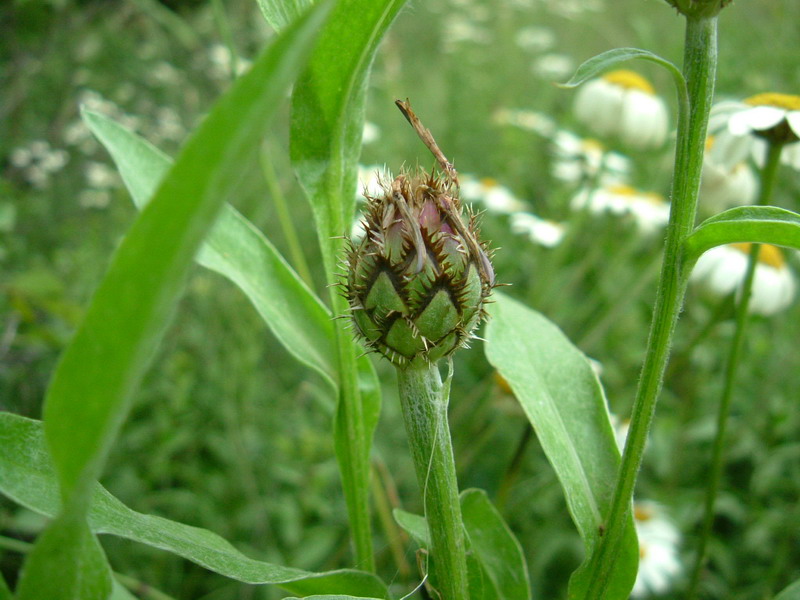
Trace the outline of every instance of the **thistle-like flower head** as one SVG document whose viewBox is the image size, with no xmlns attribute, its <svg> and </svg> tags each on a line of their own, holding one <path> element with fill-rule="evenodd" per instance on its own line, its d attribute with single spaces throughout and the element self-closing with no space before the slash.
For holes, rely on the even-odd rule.
<svg viewBox="0 0 800 600">
<path fill-rule="evenodd" d="M 365 234 L 358 242 L 351 241 L 346 261 L 348 270 L 345 286 L 355 330 L 370 348 L 381 353 L 397 366 L 404 366 L 417 359 L 435 362 L 468 342 L 475 328 L 485 315 L 484 303 L 494 285 L 494 275 L 485 243 L 479 241 L 476 219 L 472 214 L 463 222 L 457 184 L 447 174 L 440 176 L 419 171 L 403 172 L 390 183 L 384 181 L 383 194 L 375 196 L 366 195 L 368 203 L 363 222 Z"/>
</svg>

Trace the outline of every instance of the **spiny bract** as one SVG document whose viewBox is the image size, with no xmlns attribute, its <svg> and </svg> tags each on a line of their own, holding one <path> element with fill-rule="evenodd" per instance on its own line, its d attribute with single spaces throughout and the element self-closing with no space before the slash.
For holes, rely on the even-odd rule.
<svg viewBox="0 0 800 600">
<path fill-rule="evenodd" d="M 347 273 L 344 285 L 356 331 L 370 348 L 381 353 L 396 365 L 403 366 L 418 358 L 434 362 L 464 346 L 485 314 L 483 306 L 494 285 L 494 275 L 485 243 L 479 241 L 475 216 L 471 214 L 466 224 L 461 220 L 461 208 L 456 185 L 449 179 L 418 171 L 414 173 L 402 173 L 389 184 L 382 182 L 383 196 L 377 197 L 366 196 L 368 203 L 363 221 L 364 235 L 358 242 L 351 239 L 346 261 Z"/>
</svg>

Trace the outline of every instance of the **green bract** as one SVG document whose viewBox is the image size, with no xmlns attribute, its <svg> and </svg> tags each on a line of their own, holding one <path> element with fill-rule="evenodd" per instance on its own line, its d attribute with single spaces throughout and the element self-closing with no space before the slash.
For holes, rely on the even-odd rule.
<svg viewBox="0 0 800 600">
<path fill-rule="evenodd" d="M 351 240 L 347 260 L 348 271 L 345 287 L 356 331 L 370 348 L 381 353 L 397 366 L 404 366 L 419 357 L 428 362 L 435 362 L 466 343 L 485 314 L 483 306 L 494 285 L 494 276 L 485 244 L 479 241 L 476 220 L 473 214 L 465 225 L 461 219 L 461 208 L 456 186 L 448 178 L 444 179 L 419 171 L 412 174 L 403 172 L 389 185 L 384 185 L 383 196 L 367 197 L 368 205 L 363 223 L 365 233 L 359 242 Z"/>
</svg>

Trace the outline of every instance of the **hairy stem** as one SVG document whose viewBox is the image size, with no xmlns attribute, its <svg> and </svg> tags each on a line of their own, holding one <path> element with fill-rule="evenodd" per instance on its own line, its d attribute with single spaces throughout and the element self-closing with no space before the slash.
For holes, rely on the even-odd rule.
<svg viewBox="0 0 800 600">
<path fill-rule="evenodd" d="M 404 419 L 419 484 L 423 491 L 424 510 L 430 535 L 430 552 L 435 565 L 436 585 L 443 600 L 469 600 L 468 590 L 465 543 L 454 461 L 447 418 L 447 408 L 449 397 L 449 376 L 444 386 L 437 365 L 416 361 L 405 368 L 398 368 L 398 381 Z"/>
<path fill-rule="evenodd" d="M 706 490 L 704 517 L 687 599 L 692 600 L 696 597 L 701 574 L 706 562 L 707 544 L 711 534 L 714 520 L 714 509 L 724 464 L 723 452 L 725 447 L 726 431 L 736 374 L 744 343 L 746 326 L 748 322 L 750 298 L 760 249 L 760 245 L 752 244 L 746 274 L 741 286 L 740 299 L 736 311 L 736 319 L 734 335 L 731 341 L 725 369 L 725 379 L 717 416 L 717 428 L 712 450 L 711 471 Z M 758 204 L 763 206 L 769 204 L 773 189 L 782 148 L 781 144 L 771 143 L 769 147 L 767 159 L 761 174 L 761 183 Z"/>
<path fill-rule="evenodd" d="M 593 555 L 589 567 L 589 583 L 585 598 L 595 600 L 606 597 L 607 584 L 615 562 L 620 542 L 630 518 L 634 487 L 668 360 L 673 335 L 686 287 L 686 277 L 681 273 L 680 262 L 684 242 L 694 226 L 708 117 L 712 100 L 717 58 L 717 18 L 687 16 L 683 71 L 687 84 L 689 99 L 688 115 L 682 114 L 679 121 L 672 191 L 672 201 L 663 262 L 645 358 L 633 407 L 630 427 L 604 535 Z"/>
</svg>

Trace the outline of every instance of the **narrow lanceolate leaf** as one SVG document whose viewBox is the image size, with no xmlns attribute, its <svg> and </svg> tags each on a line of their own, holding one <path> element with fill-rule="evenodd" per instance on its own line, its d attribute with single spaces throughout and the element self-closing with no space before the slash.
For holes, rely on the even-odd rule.
<svg viewBox="0 0 800 600">
<path fill-rule="evenodd" d="M 529 600 L 531 596 L 528 577 L 527 566 L 521 546 L 504 521 L 501 515 L 489 500 L 485 492 L 477 489 L 462 491 L 461 498 L 462 517 L 471 548 L 487 574 L 500 599 L 507 600 Z"/>
<path fill-rule="evenodd" d="M 483 490 L 471 489 L 460 493 L 462 515 L 470 552 L 468 565 L 471 600 L 527 600 L 531 598 L 526 561 L 521 546 Z M 427 549 L 429 545 L 429 535 L 425 517 L 395 509 L 394 516 L 396 521 L 415 541 L 422 548 Z"/>
<path fill-rule="evenodd" d="M 93 484 L 88 516 L 88 522 L 92 532 L 115 535 L 174 553 L 210 570 L 239 581 L 254 584 L 276 584 L 294 594 L 339 593 L 386 598 L 386 586 L 374 575 L 358 571 L 344 570 L 321 573 L 314 573 L 254 560 L 244 555 L 223 539 L 212 532 L 155 516 L 139 513 L 125 506 L 98 484 Z M 0 446 L 4 449 L 0 456 L 0 492 L 21 505 L 46 516 L 58 515 L 61 505 L 56 477 L 51 460 L 47 452 L 41 422 L 8 413 L 0 413 Z M 56 581 L 64 582 L 60 572 Z M 61 599 L 67 595 L 50 596 Z M 82 599 L 91 596 L 75 596 Z"/>
<path fill-rule="evenodd" d="M 0 573 L 0 600 L 13 600 L 12 594 L 6 582 L 4 577 Z"/>
<path fill-rule="evenodd" d="M 800 579 L 791 584 L 777 595 L 773 600 L 800 600 Z"/>
<path fill-rule="evenodd" d="M 675 80 L 685 86 L 684 78 L 679 68 L 669 61 L 647 50 L 626 47 L 613 49 L 602 53 L 587 60 L 579 66 L 571 78 L 558 87 L 569 88 L 576 87 L 589 79 L 599 75 L 622 62 L 634 59 L 641 59 L 656 63 L 668 70 Z"/>
<path fill-rule="evenodd" d="M 336 370 L 333 362 L 335 345 L 330 312 L 316 295 L 310 290 L 277 250 L 259 230 L 230 205 L 226 205 L 196 258 L 200 264 L 219 273 L 237 285 L 246 295 L 276 337 L 292 355 L 304 364 L 314 369 L 335 386 Z M 148 142 L 109 118 L 89 111 L 84 111 L 83 118 L 92 131 L 111 154 L 137 207 L 141 209 L 149 202 L 172 163 L 171 159 Z"/>
<path fill-rule="evenodd" d="M 38 539 L 29 555 L 16 590 L 17 600 L 106 599 L 112 592 L 113 584 L 111 568 L 97 539 L 82 515 L 64 514 L 51 523 Z"/>
<path fill-rule="evenodd" d="M 342 256 L 342 236 L 349 231 L 353 217 L 357 162 L 360 153 L 368 75 L 378 44 L 405 0 L 339 0 L 321 35 L 307 68 L 294 87 L 292 102 L 291 160 L 312 207 L 329 284 L 334 282 L 338 259 Z M 356 362 L 357 348 L 341 322 L 336 328 L 336 356 L 340 386 L 334 431 L 336 455 L 341 474 L 357 559 L 364 568 L 374 568 L 369 503 L 369 453 L 374 427 L 369 421 L 369 415 L 379 412 L 380 393 L 360 395 Z M 345 313 L 348 305 L 334 292 L 330 301 L 337 316 Z"/>
<path fill-rule="evenodd" d="M 800 214 L 777 207 L 767 206 L 746 206 L 729 209 L 704 221 L 685 240 L 683 261 L 685 276 L 688 276 L 697 259 L 707 250 L 720 245 L 743 242 L 766 243 L 800 250 Z"/>
<path fill-rule="evenodd" d="M 293 164 L 315 212 L 326 260 L 333 267 L 337 243 L 329 243 L 330 236 L 340 236 L 349 231 L 354 209 L 357 164 L 360 153 L 364 118 L 364 108 L 369 71 L 379 42 L 406 0 L 341 0 L 336 6 L 320 38 L 306 70 L 299 79 L 294 89 L 292 104 L 291 155 Z"/>
<path fill-rule="evenodd" d="M 260 9 L 267 22 L 276 30 L 280 30 L 304 13 L 311 4 L 313 4 L 313 0 L 257 0 Z"/>
<path fill-rule="evenodd" d="M 59 362 L 45 400 L 45 428 L 65 503 L 63 515 L 54 522 L 80 520 L 87 509 L 87 500 L 114 438 L 127 413 L 129 400 L 155 351 L 162 332 L 176 302 L 193 257 L 227 197 L 241 177 L 247 156 L 256 150 L 268 122 L 283 98 L 283 92 L 309 54 L 313 40 L 330 9 L 330 2 L 322 3 L 283 35 L 257 60 L 249 74 L 239 79 L 229 93 L 220 100 L 188 143 L 150 202 L 122 242 L 85 315 L 84 320 Z M 30 598 L 68 600 L 105 600 L 108 594 L 104 588 L 105 572 L 85 567 L 69 559 L 70 549 L 78 544 L 81 529 L 76 527 L 69 543 L 45 532 L 26 562 L 21 584 Z M 63 589 L 57 597 L 48 594 L 50 582 L 55 575 L 73 580 L 94 576 L 98 583 L 82 586 L 93 594 Z"/>
<path fill-rule="evenodd" d="M 689 101 L 686 81 L 680 69 L 671 62 L 649 51 L 636 48 L 617 48 L 605 52 L 591 58 L 581 64 L 569 80 L 558 87 L 573 88 L 621 63 L 633 59 L 640 59 L 652 62 L 666 69 L 672 77 L 678 100 L 679 118 L 682 122 L 688 117 Z"/>
<path fill-rule="evenodd" d="M 588 559 L 597 545 L 603 530 L 603 520 L 611 501 L 620 455 L 614 437 L 604 396 L 596 376 L 584 355 L 574 347 L 559 329 L 540 314 L 502 294 L 496 294 L 494 303 L 490 305 L 490 319 L 487 331 L 486 355 L 489 361 L 509 383 L 530 421 L 544 450 L 562 485 L 571 515 L 583 540 Z M 635 579 L 638 561 L 638 546 L 631 518 L 608 587 L 610 598 L 627 597 Z M 570 597 L 578 597 L 586 583 L 580 568 L 570 581 Z"/>
</svg>

